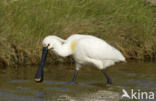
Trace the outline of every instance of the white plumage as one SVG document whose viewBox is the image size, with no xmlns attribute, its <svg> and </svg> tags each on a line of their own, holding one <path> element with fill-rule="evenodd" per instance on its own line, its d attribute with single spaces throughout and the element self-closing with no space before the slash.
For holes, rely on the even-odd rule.
<svg viewBox="0 0 156 101">
<path fill-rule="evenodd" d="M 64 40 L 56 36 L 47 36 L 43 41 L 43 46 L 47 46 L 49 43 L 49 49 L 53 48 L 54 52 L 60 56 L 65 57 L 70 55 L 74 55 L 73 56 L 77 64 L 81 65 L 84 64 L 94 64 L 97 68 L 101 69 L 105 69 L 107 67 L 112 65 L 116 62 L 123 61 L 125 61 L 125 59 L 121 52 L 116 49 L 103 40 L 93 36 L 89 35 L 85 35 L 73 34 L 75 35 L 71 35 L 67 40 Z"/>
<path fill-rule="evenodd" d="M 75 34 L 73 35 L 72 35 L 65 40 L 62 39 L 56 36 L 52 35 L 45 37 L 45 38 L 42 43 L 44 47 L 45 46 L 48 46 L 48 49 L 52 49 L 57 55 L 64 57 L 71 55 L 73 56 L 76 63 L 76 69 L 77 71 L 83 66 L 81 65 L 88 64 L 92 64 L 97 67 L 97 68 L 101 70 L 105 69 L 105 68 L 115 64 L 115 62 L 123 61 L 123 62 L 125 61 L 125 57 L 122 55 L 120 51 L 113 47 L 103 40 L 94 36 L 89 35 L 85 35 Z"/>
</svg>

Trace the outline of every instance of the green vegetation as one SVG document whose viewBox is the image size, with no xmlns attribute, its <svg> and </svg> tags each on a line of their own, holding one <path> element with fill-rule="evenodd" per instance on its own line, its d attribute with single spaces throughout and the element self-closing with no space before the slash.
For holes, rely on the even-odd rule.
<svg viewBox="0 0 156 101">
<path fill-rule="evenodd" d="M 46 35 L 53 34 L 57 35 L 63 38 L 67 38 L 69 36 L 74 33 L 84 33 L 97 36 L 105 40 L 112 45 L 122 51 L 122 52 L 127 59 L 148 60 L 154 60 L 156 57 L 156 7 L 148 5 L 142 0 L 1 0 L 0 3 L 0 64 L 6 65 L 17 64 L 35 64 L 39 63 L 41 52 L 41 41 Z M 48 61 L 54 63 L 60 61 L 62 61 L 51 53 L 50 53 Z"/>
</svg>

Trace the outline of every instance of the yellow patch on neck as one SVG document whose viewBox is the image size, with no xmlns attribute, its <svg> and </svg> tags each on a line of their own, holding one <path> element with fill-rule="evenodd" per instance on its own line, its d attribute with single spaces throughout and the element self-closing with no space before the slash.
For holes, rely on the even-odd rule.
<svg viewBox="0 0 156 101">
<path fill-rule="evenodd" d="M 71 47 L 72 52 L 74 52 L 76 47 L 76 41 L 74 41 L 72 42 L 70 47 Z"/>
</svg>

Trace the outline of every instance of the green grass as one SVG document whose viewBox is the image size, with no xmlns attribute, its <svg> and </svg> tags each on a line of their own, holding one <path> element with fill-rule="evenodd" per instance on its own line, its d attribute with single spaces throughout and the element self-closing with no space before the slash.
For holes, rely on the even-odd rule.
<svg viewBox="0 0 156 101">
<path fill-rule="evenodd" d="M 34 64 L 38 63 L 40 58 L 42 45 L 41 44 L 42 39 L 47 35 L 52 34 L 57 35 L 63 38 L 67 38 L 69 36 L 74 33 L 83 33 L 97 36 L 105 40 L 123 52 L 124 56 L 128 59 L 147 60 L 154 60 L 156 57 L 156 7 L 148 5 L 142 0 L 16 0 L 18 1 L 10 0 L 1 0 L 0 3 L 0 58 L 1 64 L 9 65 L 12 64 Z M 60 60 L 55 56 L 51 53 L 49 57 L 48 61 L 54 63 Z M 70 62 L 69 58 L 67 61 Z"/>
</svg>

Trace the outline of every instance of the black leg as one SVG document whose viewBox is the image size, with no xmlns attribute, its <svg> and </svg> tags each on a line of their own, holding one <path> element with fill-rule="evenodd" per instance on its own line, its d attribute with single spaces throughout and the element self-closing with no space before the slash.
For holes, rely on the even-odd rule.
<svg viewBox="0 0 156 101">
<path fill-rule="evenodd" d="M 104 74 L 107 80 L 108 85 L 109 84 L 112 84 L 112 80 L 110 78 L 104 70 L 101 70 Z"/>
<path fill-rule="evenodd" d="M 75 82 L 76 79 L 78 74 L 78 70 L 75 69 L 74 74 L 72 81 L 73 82 Z"/>
</svg>

